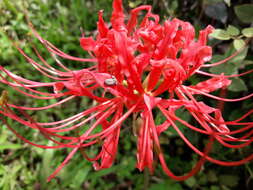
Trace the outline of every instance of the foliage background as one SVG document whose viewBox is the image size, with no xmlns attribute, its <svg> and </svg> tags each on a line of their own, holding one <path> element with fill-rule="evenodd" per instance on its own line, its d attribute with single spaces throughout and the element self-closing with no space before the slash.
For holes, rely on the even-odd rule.
<svg viewBox="0 0 253 190">
<path fill-rule="evenodd" d="M 183 182 L 177 182 L 170 179 L 166 176 L 158 165 L 154 174 L 140 173 L 135 167 L 136 140 L 128 126 L 122 131 L 117 159 L 113 167 L 100 171 L 94 171 L 91 164 L 84 160 L 80 154 L 76 154 L 72 161 L 62 170 L 57 178 L 50 183 L 46 183 L 46 178 L 66 156 L 69 150 L 44 150 L 29 146 L 18 139 L 1 124 L 0 133 L 0 189 L 6 190 L 19 189 L 33 189 L 37 190 L 52 189 L 146 189 L 162 189 L 178 190 L 188 189 L 201 190 L 229 190 L 241 188 L 246 189 L 253 189 L 253 167 L 252 162 L 238 167 L 221 167 L 207 162 L 199 174 Z M 18 42 L 27 54 L 35 56 L 32 50 L 32 45 L 36 46 L 42 53 L 49 63 L 53 63 L 53 60 L 32 35 L 25 19 L 24 9 L 28 9 L 28 15 L 38 32 L 46 39 L 64 51 L 72 55 L 83 57 L 87 56 L 79 46 L 79 39 L 81 35 L 80 26 L 84 29 L 86 35 L 92 34 L 96 30 L 97 12 L 104 8 L 105 20 L 109 22 L 112 0 L 1 0 L 0 5 L 0 64 L 13 71 L 31 79 L 44 81 L 48 80 L 32 70 L 25 60 L 12 45 L 6 34 Z M 248 38 L 239 33 L 244 28 L 252 26 L 253 20 L 253 1 L 247 0 L 158 0 L 133 0 L 124 1 L 126 11 L 141 4 L 151 4 L 155 13 L 161 15 L 161 18 L 171 18 L 176 17 L 191 22 L 195 27 L 197 31 L 209 24 L 224 30 L 217 34 L 210 42 L 214 49 L 214 60 L 218 60 L 228 56 Z M 191 168 L 192 163 L 196 161 L 197 156 L 192 153 L 177 136 L 173 131 L 168 131 L 161 139 L 170 167 L 177 173 L 183 173 Z M 209 71 L 215 73 L 224 72 L 228 75 L 252 68 L 253 63 L 252 42 L 249 42 L 249 46 L 236 58 L 219 67 L 214 68 Z M 43 120 L 50 118 L 63 118 L 79 111 L 91 104 L 84 98 L 79 98 L 70 104 L 51 110 L 41 112 L 34 116 Z M 227 94 L 228 97 L 240 97 L 252 91 L 253 85 L 253 79 L 252 74 L 243 78 L 243 80 L 235 79 Z M 227 119 L 237 118 L 248 110 L 253 107 L 252 99 L 241 103 L 225 105 L 224 116 Z M 250 150 L 234 151 L 224 150 L 220 145 L 215 145 L 216 157 L 225 160 L 232 160 L 249 154 Z M 41 138 L 39 133 L 35 133 L 16 123 L 9 121 L 21 134 L 41 144 L 49 144 Z M 11 101 L 18 104 L 38 106 L 46 106 L 44 101 L 32 102 L 8 88 Z M 190 133 L 192 141 L 200 145 L 204 143 L 204 139 L 186 130 L 185 133 Z M 80 68 L 81 64 L 70 62 L 64 62 L 71 68 Z M 185 120 L 191 120 L 183 110 L 180 114 Z M 197 83 L 202 78 L 192 77 L 190 82 Z M 228 25 L 232 25 L 236 28 L 231 32 Z M 217 105 L 215 101 L 210 101 L 210 105 Z M 1 90 L 7 88 L 1 84 Z M 159 122 L 159 114 L 156 121 Z"/>
</svg>

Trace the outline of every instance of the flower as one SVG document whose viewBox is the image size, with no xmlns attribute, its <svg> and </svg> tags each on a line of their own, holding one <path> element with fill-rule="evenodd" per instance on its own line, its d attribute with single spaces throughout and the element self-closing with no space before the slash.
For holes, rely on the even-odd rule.
<svg viewBox="0 0 253 190">
<path fill-rule="evenodd" d="M 220 98 L 209 93 L 221 89 L 226 89 L 231 83 L 230 78 L 244 75 L 253 71 L 229 76 L 211 74 L 200 70 L 205 67 L 210 67 L 225 63 L 229 58 L 213 64 L 204 64 L 212 59 L 212 48 L 206 44 L 208 36 L 213 30 L 213 26 L 208 26 L 200 32 L 196 39 L 194 27 L 189 23 L 178 19 L 167 20 L 161 25 L 158 16 L 151 12 L 151 6 L 140 6 L 131 11 L 129 19 L 126 23 L 121 0 L 114 0 L 110 29 L 103 19 L 103 12 L 99 11 L 99 19 L 97 24 L 98 32 L 96 38 L 82 36 L 80 40 L 81 47 L 90 54 L 91 58 L 77 58 L 62 52 L 49 42 L 41 37 L 31 26 L 35 35 L 53 56 L 59 68 L 55 68 L 46 62 L 35 48 L 36 53 L 41 63 L 36 62 L 17 46 L 18 50 L 37 71 L 55 81 L 46 83 L 29 80 L 15 74 L 1 66 L 1 82 L 10 86 L 14 89 L 28 97 L 46 100 L 55 99 L 59 102 L 43 107 L 28 107 L 11 104 L 7 99 L 7 94 L 5 90 L 0 100 L 1 107 L 0 111 L 1 115 L 8 117 L 32 129 L 40 131 L 43 136 L 53 142 L 54 146 L 41 145 L 34 143 L 22 136 L 2 118 L 7 127 L 20 138 L 31 145 L 47 149 L 69 148 L 73 150 L 47 180 L 51 181 L 68 162 L 79 149 L 85 158 L 93 163 L 94 168 L 98 170 L 110 167 L 113 163 L 117 153 L 119 137 L 123 122 L 132 115 L 134 119 L 133 124 L 137 138 L 137 167 L 141 172 L 144 168 L 148 168 L 150 172 L 154 172 L 154 157 L 158 158 L 165 173 L 175 180 L 185 180 L 198 172 L 206 160 L 220 165 L 229 166 L 242 164 L 253 159 L 253 154 L 239 161 L 226 162 L 209 156 L 213 143 L 216 141 L 229 148 L 242 148 L 248 146 L 252 143 L 252 130 L 253 122 L 241 122 L 252 113 L 252 109 L 236 121 L 224 121 L 220 108 L 212 107 L 196 99 L 194 95 L 201 95 L 221 101 L 234 102 L 251 98 L 253 94 L 237 99 Z M 200 159 L 188 174 L 181 176 L 176 176 L 167 166 L 159 140 L 159 136 L 171 127 L 193 151 L 199 155 Z M 24 110 L 44 110 L 58 106 L 76 97 L 87 97 L 92 100 L 96 101 L 96 105 L 61 121 L 48 122 L 41 122 L 37 121 L 27 114 Z M 186 128 L 209 137 L 209 141 L 203 150 L 199 150 L 184 134 L 176 123 L 180 123 Z M 79 70 L 72 71 L 57 59 L 57 56 L 74 61 L 95 63 L 93 66 Z M 188 111 L 197 124 L 195 126 L 181 119 L 175 112 L 182 108 Z M 194 85 L 186 85 L 185 82 L 193 75 L 199 74 L 211 77 L 207 80 Z M 88 157 L 83 149 L 95 144 L 101 145 L 101 151 L 93 158 Z M 161 123 L 154 122 L 158 111 L 165 120 Z M 141 11 L 147 11 L 141 22 L 138 17 Z M 70 133 L 78 129 L 82 130 L 82 135 Z M 40 91 L 40 88 L 52 89 L 48 92 Z M 230 126 L 241 126 L 240 128 L 231 130 Z"/>
</svg>

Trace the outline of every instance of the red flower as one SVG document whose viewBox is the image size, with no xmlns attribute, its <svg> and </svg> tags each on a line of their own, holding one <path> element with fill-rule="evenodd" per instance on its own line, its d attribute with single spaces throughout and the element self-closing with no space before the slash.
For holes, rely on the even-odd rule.
<svg viewBox="0 0 253 190">
<path fill-rule="evenodd" d="M 163 24 L 159 24 L 159 17 L 151 13 L 151 6 L 141 6 L 132 10 L 129 19 L 126 23 L 121 0 L 114 0 L 111 20 L 112 28 L 108 27 L 104 21 L 102 11 L 99 12 L 98 33 L 95 40 L 91 37 L 81 37 L 80 42 L 83 49 L 89 52 L 92 58 L 88 59 L 78 58 L 68 55 L 61 51 L 45 40 L 34 30 L 36 36 L 55 58 L 59 68 L 54 68 L 47 63 L 39 53 L 35 50 L 42 64 L 37 63 L 17 47 L 31 65 L 42 74 L 56 81 L 56 82 L 45 83 L 28 80 L 16 75 L 1 66 L 1 82 L 7 84 L 21 93 L 36 99 L 57 99 L 57 103 L 43 107 L 34 108 L 14 105 L 8 102 L 5 92 L 0 101 L 1 107 L 0 113 L 29 127 L 38 130 L 48 139 L 54 142 L 54 146 L 39 145 L 30 141 L 18 133 L 2 118 L 3 122 L 20 138 L 30 144 L 43 148 L 73 148 L 68 156 L 47 180 L 51 180 L 72 157 L 79 148 L 86 159 L 94 163 L 94 168 L 97 170 L 110 167 L 115 160 L 121 125 L 130 115 L 134 116 L 134 125 L 138 139 L 137 148 L 137 168 L 142 171 L 146 166 L 152 173 L 154 169 L 154 158 L 157 157 L 167 175 L 176 180 L 184 180 L 195 174 L 206 160 L 222 165 L 229 166 L 242 164 L 253 159 L 253 154 L 239 161 L 227 162 L 215 159 L 208 155 L 212 148 L 213 141 L 217 141 L 229 148 L 240 148 L 251 145 L 252 140 L 252 131 L 253 122 L 242 122 L 253 110 L 249 111 L 242 117 L 234 121 L 224 121 L 221 111 L 195 99 L 194 94 L 203 95 L 221 101 L 234 102 L 251 98 L 253 94 L 237 99 L 228 99 L 215 96 L 209 93 L 217 90 L 226 88 L 231 82 L 229 78 L 243 75 L 251 72 L 228 76 L 210 74 L 199 70 L 203 67 L 210 67 L 224 63 L 230 58 L 214 64 L 204 64 L 212 58 L 212 48 L 206 44 L 208 35 L 214 29 L 210 26 L 200 32 L 197 39 L 192 25 L 179 19 L 167 20 Z M 183 176 L 175 176 L 167 166 L 159 140 L 159 136 L 169 127 L 174 129 L 187 145 L 200 156 L 200 159 L 189 173 Z M 24 110 L 43 110 L 57 106 L 77 96 L 85 96 L 96 101 L 97 105 L 75 115 L 60 121 L 44 123 L 33 120 Z M 204 150 L 200 150 L 192 144 L 176 124 L 178 121 L 187 128 L 208 136 L 209 140 Z M 57 59 L 55 55 L 70 60 L 82 62 L 94 62 L 95 66 L 75 71 L 70 70 Z M 186 109 L 198 124 L 194 126 L 177 116 L 175 112 L 182 108 Z M 101 144 L 101 150 L 95 158 L 89 158 L 82 149 L 94 144 Z M 211 78 L 196 85 L 186 85 L 185 82 L 193 75 L 205 75 Z M 154 121 L 158 110 L 163 116 L 166 121 L 158 124 Z M 76 129 L 82 129 L 83 134 L 79 136 L 68 133 Z M 141 10 L 148 12 L 140 22 L 137 17 Z M 35 90 L 42 87 L 51 88 L 53 92 Z M 234 131 L 227 126 L 242 126 Z M 95 119 L 94 123 L 87 127 L 83 126 Z M 19 111 L 19 116 L 14 110 Z M 65 135 L 61 135 L 63 131 Z"/>
</svg>

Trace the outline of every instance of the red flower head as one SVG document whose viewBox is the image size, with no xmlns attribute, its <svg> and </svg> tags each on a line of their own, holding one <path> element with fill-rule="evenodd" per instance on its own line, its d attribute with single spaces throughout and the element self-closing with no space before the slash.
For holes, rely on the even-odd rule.
<svg viewBox="0 0 253 190">
<path fill-rule="evenodd" d="M 225 62 L 230 58 L 214 64 L 204 64 L 212 58 L 212 48 L 207 45 L 207 38 L 214 28 L 210 26 L 201 31 L 196 39 L 194 27 L 189 23 L 177 19 L 167 20 L 161 25 L 158 16 L 151 13 L 151 6 L 140 6 L 131 11 L 129 21 L 125 19 L 121 0 L 114 0 L 110 29 L 103 19 L 103 12 L 99 11 L 98 32 L 95 40 L 91 37 L 81 37 L 80 42 L 82 48 L 90 53 L 91 59 L 77 58 L 64 53 L 45 40 L 34 30 L 36 36 L 52 55 L 56 55 L 66 59 L 82 62 L 94 62 L 94 66 L 75 71 L 69 69 L 56 59 L 60 69 L 51 67 L 36 50 L 42 64 L 37 63 L 17 47 L 31 65 L 41 73 L 56 81 L 56 82 L 45 83 L 28 80 L 16 75 L 1 66 L 1 82 L 11 86 L 19 92 L 36 99 L 54 99 L 59 100 L 57 103 L 43 107 L 27 107 L 10 104 L 6 99 L 6 95 L 2 96 L 0 113 L 29 127 L 40 131 L 45 137 L 54 142 L 55 146 L 38 145 L 21 136 L 3 119 L 4 123 L 19 137 L 28 143 L 43 148 L 71 148 L 72 150 L 68 156 L 48 179 L 52 179 L 71 158 L 77 150 L 96 144 L 101 144 L 101 150 L 96 157 L 90 158 L 83 152 L 86 159 L 94 163 L 94 168 L 97 170 L 110 167 L 115 160 L 121 125 L 129 116 L 133 114 L 135 133 L 138 139 L 137 148 L 137 167 L 140 171 L 147 167 L 152 173 L 154 169 L 154 157 L 158 158 L 165 173 L 172 178 L 178 180 L 184 180 L 195 174 L 206 160 L 222 165 L 229 166 L 242 164 L 253 159 L 253 154 L 239 161 L 226 162 L 209 157 L 213 142 L 217 141 L 226 147 L 233 148 L 240 148 L 250 145 L 252 141 L 252 122 L 242 122 L 253 110 L 249 111 L 242 117 L 234 121 L 223 121 L 221 110 L 209 106 L 202 102 L 195 99 L 194 95 L 203 95 L 221 101 L 235 102 L 251 98 L 253 94 L 237 99 L 228 99 L 215 96 L 209 93 L 217 90 L 226 88 L 231 82 L 228 78 L 241 76 L 246 73 L 230 76 L 210 74 L 200 70 L 204 67 L 216 66 Z M 189 173 L 183 176 L 175 176 L 167 166 L 159 140 L 159 136 L 169 128 L 173 128 L 188 146 L 199 155 L 200 159 Z M 60 121 L 44 123 L 33 120 L 24 110 L 43 110 L 57 106 L 77 96 L 84 96 L 96 101 L 97 105 L 87 109 L 82 112 Z M 176 124 L 180 123 L 186 128 L 205 135 L 209 137 L 209 141 L 203 151 L 195 147 Z M 175 112 L 183 108 L 188 111 L 197 124 L 195 126 L 178 117 Z M 209 76 L 210 79 L 194 85 L 186 85 L 186 81 L 193 75 L 199 74 Z M 54 91 L 46 93 L 36 89 L 43 87 L 50 87 Z M 70 132 L 76 129 L 82 129 L 82 135 L 77 136 Z M 155 118 L 159 116 L 164 118 L 164 123 L 156 123 Z M 141 11 L 147 11 L 141 22 L 138 17 Z M 230 130 L 229 126 L 243 126 L 235 130 Z M 94 120 L 96 121 L 88 127 L 84 125 Z M 20 112 L 23 117 L 17 116 L 16 111 Z"/>
</svg>

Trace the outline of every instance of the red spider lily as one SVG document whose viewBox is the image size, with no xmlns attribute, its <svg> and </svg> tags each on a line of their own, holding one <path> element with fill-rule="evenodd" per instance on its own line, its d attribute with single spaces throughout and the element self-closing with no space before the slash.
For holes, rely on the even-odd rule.
<svg viewBox="0 0 253 190">
<path fill-rule="evenodd" d="M 91 58 L 87 59 L 70 56 L 58 49 L 49 42 L 45 40 L 34 30 L 35 35 L 54 57 L 59 68 L 54 68 L 45 61 L 36 49 L 34 49 L 41 63 L 37 63 L 18 47 L 19 51 L 36 70 L 55 81 L 46 83 L 32 81 L 16 75 L 1 66 L 1 82 L 6 84 L 23 94 L 32 98 L 46 100 L 55 99 L 59 102 L 43 107 L 28 107 L 11 104 L 7 99 L 5 91 L 0 100 L 0 113 L 32 129 L 39 130 L 44 137 L 56 144 L 52 146 L 41 145 L 34 143 L 22 136 L 15 130 L 2 118 L 7 127 L 23 140 L 32 145 L 46 149 L 67 148 L 72 149 L 68 156 L 47 180 L 51 180 L 62 169 L 79 149 L 85 158 L 93 163 L 94 168 L 98 170 L 110 167 L 115 160 L 120 131 L 123 122 L 132 115 L 134 116 L 134 125 L 138 139 L 137 148 L 137 168 L 142 171 L 145 167 L 154 172 L 154 158 L 157 157 L 165 173 L 175 180 L 184 180 L 197 173 L 206 160 L 220 165 L 229 166 L 240 165 L 253 159 L 253 154 L 239 161 L 226 162 L 209 156 L 213 143 L 217 141 L 226 147 L 235 149 L 249 146 L 252 142 L 253 122 L 242 122 L 245 118 L 252 114 L 253 110 L 249 111 L 239 119 L 232 121 L 224 121 L 220 109 L 211 107 L 195 99 L 194 95 L 203 95 L 220 101 L 231 102 L 241 101 L 253 97 L 253 93 L 238 99 L 220 98 L 209 93 L 221 89 L 227 88 L 231 82 L 230 78 L 244 75 L 252 72 L 252 70 L 236 75 L 215 75 L 200 70 L 204 67 L 210 67 L 222 64 L 237 54 L 214 64 L 204 64 L 212 58 L 212 48 L 207 45 L 207 38 L 213 29 L 210 25 L 205 29 L 200 31 L 198 39 L 195 35 L 195 30 L 191 24 L 178 19 L 166 20 L 163 24 L 159 24 L 159 17 L 151 13 L 151 6 L 140 6 L 131 11 L 129 19 L 126 23 L 121 0 L 114 0 L 111 21 L 113 27 L 109 28 L 103 19 L 103 12 L 99 11 L 98 34 L 95 40 L 91 37 L 81 37 L 80 42 L 83 49 L 89 52 Z M 188 174 L 181 176 L 175 176 L 167 166 L 159 140 L 159 136 L 169 127 L 173 129 L 192 150 L 199 155 L 200 159 Z M 45 123 L 36 121 L 25 112 L 25 110 L 45 110 L 62 104 L 78 96 L 84 96 L 96 101 L 97 105 L 83 111 L 63 120 Z M 184 127 L 209 137 L 209 142 L 203 150 L 199 150 L 184 134 L 177 123 L 181 123 Z M 72 71 L 61 63 L 56 56 L 79 62 L 94 62 L 94 66 L 80 70 Z M 195 126 L 178 117 L 175 112 L 183 108 L 188 111 L 191 116 L 196 120 L 197 125 Z M 95 144 L 101 145 L 101 151 L 93 159 L 87 156 L 83 149 Z M 192 76 L 198 74 L 207 76 L 211 78 L 195 85 L 187 85 L 183 84 Z M 162 123 L 156 124 L 154 111 L 159 111 L 166 120 Z M 138 17 L 141 11 L 146 11 L 144 18 L 139 22 Z M 82 134 L 78 136 L 70 132 L 76 130 L 83 130 Z M 45 92 L 37 89 L 42 88 L 52 88 L 52 92 Z"/>
</svg>

